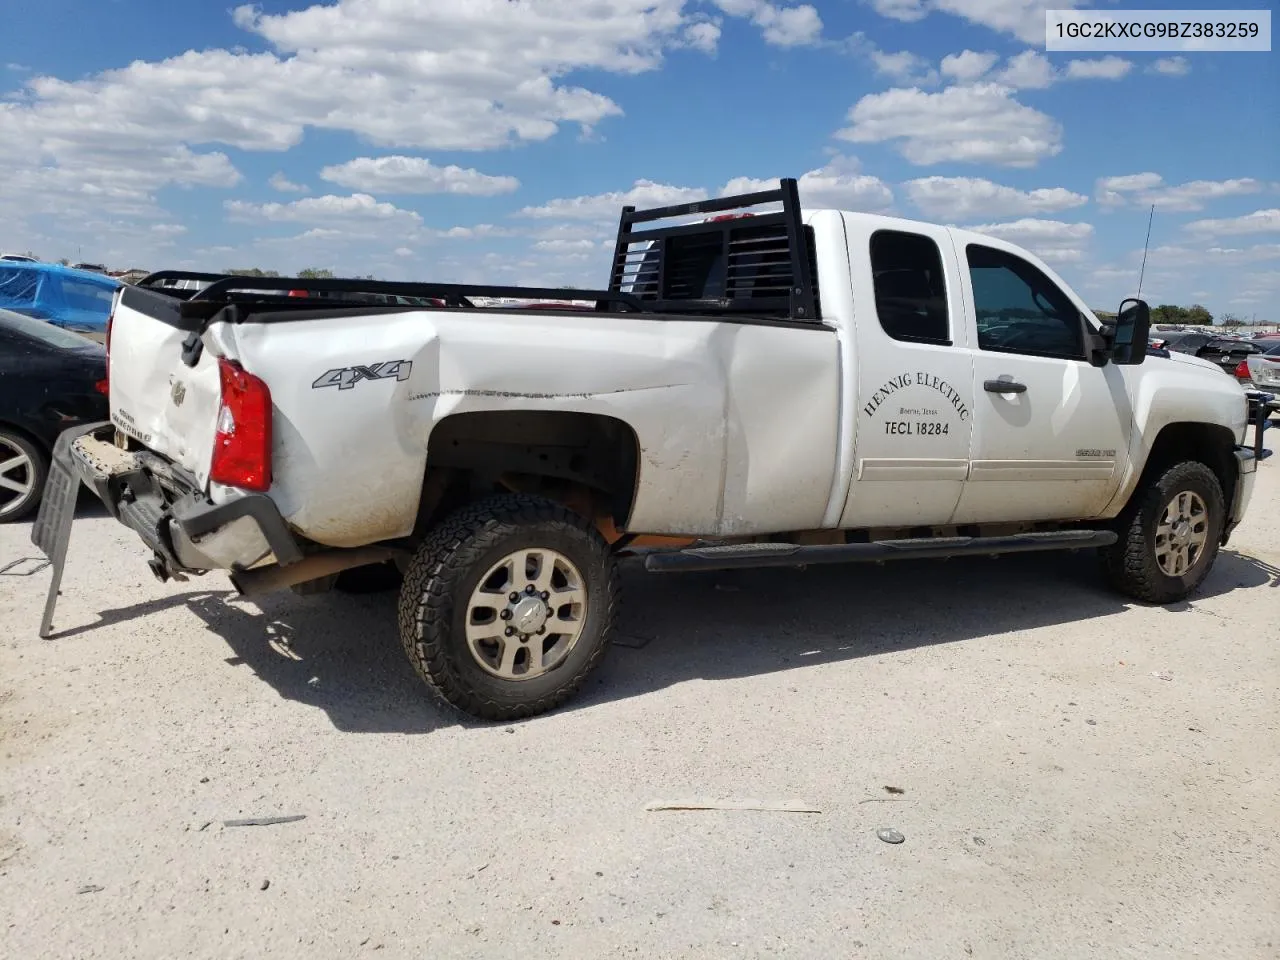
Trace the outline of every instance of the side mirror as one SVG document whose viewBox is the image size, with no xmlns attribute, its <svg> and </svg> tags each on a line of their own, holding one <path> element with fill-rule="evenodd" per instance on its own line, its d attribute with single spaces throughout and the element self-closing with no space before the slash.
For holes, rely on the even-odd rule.
<svg viewBox="0 0 1280 960">
<path fill-rule="evenodd" d="M 1122 302 L 1115 321 L 1111 347 L 1111 360 L 1118 365 L 1140 365 L 1146 358 L 1150 325 L 1150 309 L 1145 301 L 1130 298 Z"/>
</svg>

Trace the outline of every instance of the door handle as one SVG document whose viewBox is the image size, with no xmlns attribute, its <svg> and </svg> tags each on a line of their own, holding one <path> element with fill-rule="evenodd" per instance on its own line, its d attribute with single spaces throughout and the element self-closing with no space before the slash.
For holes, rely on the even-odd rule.
<svg viewBox="0 0 1280 960">
<path fill-rule="evenodd" d="M 999 379 L 997 380 L 986 380 L 984 383 L 984 388 L 987 392 L 998 393 L 1011 393 L 1018 394 L 1026 392 L 1027 388 L 1026 385 L 1012 380 Z"/>
</svg>

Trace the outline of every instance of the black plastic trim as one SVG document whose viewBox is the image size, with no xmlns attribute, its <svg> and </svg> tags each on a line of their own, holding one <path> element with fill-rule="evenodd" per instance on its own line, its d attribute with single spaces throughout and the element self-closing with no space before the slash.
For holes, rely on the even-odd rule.
<svg viewBox="0 0 1280 960">
<path fill-rule="evenodd" d="M 785 543 L 761 543 L 716 547 L 691 548 L 677 551 L 649 553 L 644 566 L 650 572 L 681 572 L 703 570 L 795 566 L 822 564 L 990 555 L 1101 547 L 1113 544 L 1119 539 L 1115 532 L 1104 530 L 1072 530 L 1052 532 L 1039 532 L 997 537 L 966 537 L 932 538 L 823 545 L 804 545 Z"/>
</svg>

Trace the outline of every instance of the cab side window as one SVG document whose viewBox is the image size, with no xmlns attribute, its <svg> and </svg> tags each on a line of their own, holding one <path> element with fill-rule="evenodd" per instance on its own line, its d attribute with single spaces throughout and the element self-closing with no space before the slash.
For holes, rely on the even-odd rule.
<svg viewBox="0 0 1280 960">
<path fill-rule="evenodd" d="M 1007 252 L 976 244 L 968 244 L 966 250 L 975 304 L 979 348 L 983 350 L 1078 360 L 1085 359 L 1083 317 L 1073 303 L 1044 273 L 1028 262 Z"/>
<path fill-rule="evenodd" d="M 901 231 L 878 230 L 870 238 L 870 253 L 876 308 L 881 326 L 890 337 L 898 341 L 951 345 L 952 341 L 942 261 L 937 244 L 930 237 Z"/>
</svg>

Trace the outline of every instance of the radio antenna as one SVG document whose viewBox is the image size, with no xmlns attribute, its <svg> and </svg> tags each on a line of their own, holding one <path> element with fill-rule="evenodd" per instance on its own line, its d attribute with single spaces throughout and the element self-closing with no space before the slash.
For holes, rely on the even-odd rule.
<svg viewBox="0 0 1280 960">
<path fill-rule="evenodd" d="M 1137 296 L 1139 299 L 1141 295 L 1147 257 L 1155 204 L 1153 203 L 1150 208 L 1148 225 L 1144 247 L 1143 256 L 1138 285 Z"/>
</svg>

